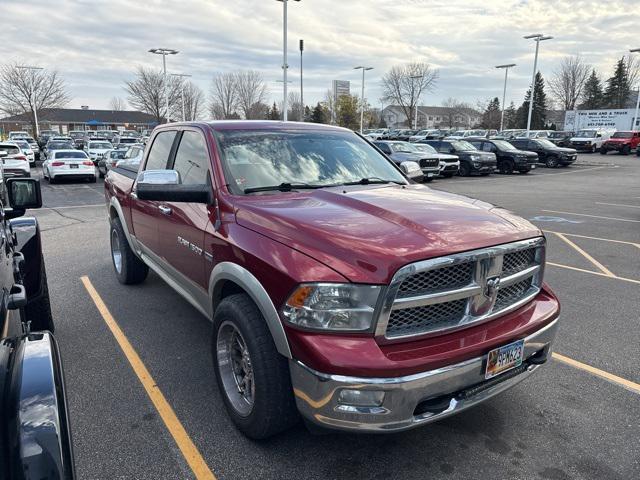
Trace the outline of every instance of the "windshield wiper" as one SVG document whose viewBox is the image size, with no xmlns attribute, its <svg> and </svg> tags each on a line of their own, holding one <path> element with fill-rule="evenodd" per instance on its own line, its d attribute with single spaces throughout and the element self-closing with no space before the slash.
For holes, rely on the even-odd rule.
<svg viewBox="0 0 640 480">
<path fill-rule="evenodd" d="M 316 185 L 304 183 L 293 183 L 283 182 L 282 184 L 276 185 L 256 187 L 252 187 L 244 189 L 244 193 L 246 194 L 258 192 L 278 191 L 285 192 L 289 192 L 293 190 L 308 189 L 317 189 L 326 187 L 326 185 Z"/>
<path fill-rule="evenodd" d="M 382 184 L 392 183 L 400 185 L 404 185 L 404 183 L 399 181 L 393 180 L 385 180 L 381 178 L 377 177 L 365 177 L 357 181 L 347 182 L 340 184 L 345 186 L 358 185 Z"/>
</svg>

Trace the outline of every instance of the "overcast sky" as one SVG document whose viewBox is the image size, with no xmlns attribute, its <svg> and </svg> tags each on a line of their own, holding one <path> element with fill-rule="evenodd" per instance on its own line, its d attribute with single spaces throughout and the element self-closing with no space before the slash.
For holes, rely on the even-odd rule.
<svg viewBox="0 0 640 480">
<path fill-rule="evenodd" d="M 517 63 L 511 71 L 506 101 L 521 103 L 532 74 L 534 43 L 521 37 L 531 33 L 545 33 L 556 38 L 542 43 L 538 67 L 545 77 L 550 76 L 562 56 L 580 53 L 607 77 L 611 73 L 613 62 L 634 47 L 639 47 L 640 3 L 636 0 L 482 0 L 304 0 L 289 3 L 289 64 L 290 88 L 299 90 L 299 62 L 298 39 L 305 39 L 304 75 L 306 104 L 321 100 L 333 79 L 351 80 L 353 93 L 360 93 L 360 74 L 352 68 L 361 63 L 375 68 L 368 73 L 366 98 L 375 106 L 380 106 L 380 78 L 391 65 L 422 60 L 439 69 L 440 74 L 436 89 L 424 97 L 423 104 L 438 105 L 448 96 L 471 102 L 502 95 L 503 75 L 493 66 L 505 63 Z M 73 99 L 68 107 L 106 108 L 112 96 L 127 97 L 122 86 L 138 65 L 161 68 L 161 57 L 146 52 L 153 47 L 179 49 L 179 55 L 168 58 L 168 70 L 173 73 L 188 73 L 207 94 L 214 73 L 253 68 L 263 74 L 269 88 L 271 101 L 281 101 L 282 51 L 282 3 L 275 0 L 143 0 L 0 0 L 0 62 L 18 61 L 58 70 L 65 79 Z"/>
</svg>

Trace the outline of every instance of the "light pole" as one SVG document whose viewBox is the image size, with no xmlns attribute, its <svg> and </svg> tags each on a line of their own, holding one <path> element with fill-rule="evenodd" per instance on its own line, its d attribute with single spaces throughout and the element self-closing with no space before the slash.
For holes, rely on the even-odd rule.
<svg viewBox="0 0 640 480">
<path fill-rule="evenodd" d="M 525 39 L 533 39 L 536 43 L 533 72 L 531 88 L 530 104 L 529 107 L 527 125 L 527 137 L 529 136 L 532 113 L 532 109 L 534 100 L 535 90 L 535 79 L 536 75 L 539 46 L 540 41 L 548 40 L 554 38 L 551 36 L 546 36 L 542 34 L 534 34 L 523 37 Z"/>
<path fill-rule="evenodd" d="M 155 48 L 149 50 L 150 53 L 162 55 L 163 63 L 164 87 L 164 91 L 166 114 L 166 122 L 169 123 L 169 107 L 168 92 L 167 83 L 166 60 L 166 55 L 175 55 L 180 53 L 176 50 L 164 48 Z"/>
<path fill-rule="evenodd" d="M 506 65 L 501 65 L 494 67 L 498 69 L 505 69 L 505 74 L 503 92 L 502 107 L 500 127 L 500 131 L 502 131 L 504 126 L 504 116 L 506 96 L 506 88 L 507 84 L 508 72 L 509 68 L 516 66 L 516 64 L 504 64 Z"/>
<path fill-rule="evenodd" d="M 300 120 L 304 123 L 304 118 L 305 110 L 303 92 L 303 60 L 304 40 L 300 38 L 299 42 L 300 58 L 300 85 L 301 107 L 301 113 Z"/>
<path fill-rule="evenodd" d="M 374 67 L 358 66 L 353 68 L 357 70 L 360 69 L 362 70 L 362 74 L 361 97 L 361 108 L 360 129 L 360 133 L 363 134 L 364 111 L 365 105 L 364 95 L 365 89 L 365 71 L 372 70 Z"/>
<path fill-rule="evenodd" d="M 417 130 L 418 118 L 418 107 L 420 94 L 416 100 L 416 105 L 414 115 L 414 129 Z M 421 75 L 418 75 L 414 76 L 410 76 L 411 79 L 421 79 L 425 78 Z"/>
<path fill-rule="evenodd" d="M 188 78 L 192 76 L 193 75 L 185 74 L 171 74 L 171 76 L 175 77 L 180 78 L 181 84 L 181 92 L 182 114 L 182 122 L 186 121 L 185 109 L 184 94 L 184 78 Z"/>
<path fill-rule="evenodd" d="M 18 66 L 17 68 L 22 70 L 26 70 L 30 72 L 31 92 L 31 97 L 32 109 L 34 117 L 35 131 L 35 138 L 37 139 L 39 136 L 39 132 L 36 102 L 37 98 L 35 90 L 34 74 L 33 72 L 44 69 L 42 67 L 30 66 Z"/>
<path fill-rule="evenodd" d="M 287 12 L 287 7 L 288 1 L 295 1 L 299 2 L 301 0 L 276 0 L 283 3 L 283 73 L 283 121 L 287 121 L 288 100 L 287 95 L 287 85 L 288 87 L 287 74 L 288 67 L 287 60 L 287 31 L 288 27 Z"/>
<path fill-rule="evenodd" d="M 638 95 L 636 103 L 634 118 L 633 120 L 632 131 L 636 131 L 636 126 L 638 122 L 638 115 L 640 104 L 640 81 L 638 84 Z M 640 48 L 636 48 L 634 49 L 630 49 L 630 53 L 638 53 L 640 52 Z"/>
</svg>

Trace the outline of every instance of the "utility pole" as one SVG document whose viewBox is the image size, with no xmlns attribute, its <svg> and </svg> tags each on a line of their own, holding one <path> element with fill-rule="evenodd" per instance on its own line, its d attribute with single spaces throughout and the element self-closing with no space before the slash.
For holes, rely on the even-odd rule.
<svg viewBox="0 0 640 480">
<path fill-rule="evenodd" d="M 530 102 L 529 106 L 527 124 L 527 137 L 529 136 L 533 105 L 534 101 L 535 93 L 535 81 L 537 70 L 537 62 L 539 49 L 539 45 L 540 41 L 548 40 L 554 38 L 551 36 L 545 36 L 542 34 L 534 34 L 523 37 L 525 39 L 533 39 L 536 43 L 533 72 L 532 78 Z"/>
<path fill-rule="evenodd" d="M 300 119 L 303 123 L 306 120 L 304 119 L 305 109 L 303 91 L 303 60 L 304 40 L 300 38 L 299 42 L 300 58 L 300 85 L 301 107 L 301 114 Z"/>
<path fill-rule="evenodd" d="M 358 66 L 353 69 L 362 69 L 362 74 L 361 97 L 361 107 L 360 130 L 361 135 L 363 132 L 364 110 L 365 106 L 364 92 L 365 94 L 365 71 L 372 70 L 374 67 Z"/>
<path fill-rule="evenodd" d="M 635 111 L 632 128 L 632 131 L 636 131 L 637 129 L 636 127 L 638 123 L 638 116 L 640 104 L 640 82 L 638 85 L 638 95 L 636 103 Z M 630 49 L 630 53 L 636 53 L 640 52 L 640 48 Z"/>
<path fill-rule="evenodd" d="M 287 122 L 288 112 L 288 101 L 287 94 L 288 96 L 287 87 L 288 87 L 287 74 L 288 67 L 287 60 L 287 28 L 288 30 L 287 5 L 289 0 L 277 0 L 283 2 L 283 66 L 282 64 L 283 72 L 283 121 Z M 301 0 L 293 0 L 298 2 Z"/>
<path fill-rule="evenodd" d="M 166 113 L 166 122 L 169 123 L 169 103 L 167 79 L 166 62 L 166 55 L 175 55 L 180 53 L 176 50 L 164 48 L 155 48 L 149 50 L 150 53 L 162 55 L 163 62 L 164 88 L 165 105 Z"/>
<path fill-rule="evenodd" d="M 188 74 L 171 74 L 171 76 L 175 77 L 180 78 L 181 84 L 181 92 L 182 114 L 182 122 L 186 121 L 185 109 L 184 92 L 184 78 L 188 78 L 192 76 Z"/>
</svg>

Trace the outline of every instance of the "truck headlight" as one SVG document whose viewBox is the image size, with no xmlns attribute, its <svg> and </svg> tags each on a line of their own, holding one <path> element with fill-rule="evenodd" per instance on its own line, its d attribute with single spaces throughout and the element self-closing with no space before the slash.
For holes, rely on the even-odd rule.
<svg viewBox="0 0 640 480">
<path fill-rule="evenodd" d="M 366 331 L 372 327 L 374 311 L 381 290 L 381 286 L 369 285 L 347 284 L 317 283 L 319 284 L 302 284 L 291 294 L 283 309 L 283 314 L 286 320 L 293 325 L 316 330 L 339 331 Z"/>
</svg>

